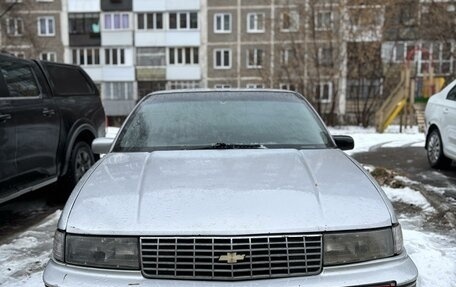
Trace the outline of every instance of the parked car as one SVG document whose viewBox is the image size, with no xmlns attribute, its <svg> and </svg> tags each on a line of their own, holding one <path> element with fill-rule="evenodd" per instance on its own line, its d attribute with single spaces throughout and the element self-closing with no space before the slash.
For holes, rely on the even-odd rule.
<svg viewBox="0 0 456 287">
<path fill-rule="evenodd" d="M 0 203 L 4 202 L 28 192 L 60 180 L 70 187 L 70 190 L 95 161 L 90 145 L 94 138 L 104 135 L 105 123 L 105 116 L 98 91 L 91 79 L 80 67 L 41 61 L 21 59 L 0 53 Z"/>
<path fill-rule="evenodd" d="M 432 96 L 427 103 L 425 111 L 426 127 L 426 146 L 428 160 L 430 165 L 435 168 L 447 168 L 451 166 L 452 160 L 456 161 L 456 81 L 453 81 L 440 92 Z"/>
<path fill-rule="evenodd" d="M 145 97 L 129 116 L 115 139 L 96 139 L 91 146 L 96 153 L 107 153 L 81 180 L 75 188 L 62 213 L 54 239 L 53 256 L 46 267 L 43 278 L 46 286 L 271 286 L 373 286 L 416 286 L 417 270 L 403 246 L 401 229 L 389 200 L 367 171 L 340 149 L 353 149 L 353 138 L 345 136 L 331 136 L 317 114 L 302 96 L 294 92 L 270 90 L 211 90 L 158 92 Z"/>
</svg>

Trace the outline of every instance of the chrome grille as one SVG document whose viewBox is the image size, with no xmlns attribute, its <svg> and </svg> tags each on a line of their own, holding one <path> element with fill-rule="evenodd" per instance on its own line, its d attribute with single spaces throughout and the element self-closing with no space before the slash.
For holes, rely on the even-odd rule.
<svg viewBox="0 0 456 287">
<path fill-rule="evenodd" d="M 284 235 L 282 236 L 224 237 L 155 237 L 141 238 L 141 261 L 143 277 L 152 278 L 189 279 L 220 280 L 241 280 L 284 277 L 313 275 L 321 272 L 322 260 L 322 235 Z"/>
</svg>

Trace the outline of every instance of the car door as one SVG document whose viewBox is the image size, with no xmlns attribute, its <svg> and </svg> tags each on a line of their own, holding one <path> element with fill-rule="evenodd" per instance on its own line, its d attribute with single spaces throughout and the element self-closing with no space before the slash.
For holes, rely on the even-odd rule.
<svg viewBox="0 0 456 287">
<path fill-rule="evenodd" d="M 47 89 L 42 85 L 44 82 L 37 65 L 32 62 L 6 56 L 0 57 L 0 65 L 10 97 L 10 114 L 15 128 L 16 140 L 16 188 L 20 189 L 39 182 L 56 175 L 56 157 L 59 134 L 59 122 L 55 108 L 52 102 L 52 98 L 46 93 Z"/>
<path fill-rule="evenodd" d="M 4 80 L 2 73 L 0 73 L 0 193 L 8 189 L 6 182 L 14 177 L 17 172 L 15 155 L 16 151 L 16 133 L 11 114 L 12 110 L 11 101 L 9 98 L 9 93 Z"/>
<path fill-rule="evenodd" d="M 444 127 L 443 136 L 443 142 L 445 150 L 447 156 L 451 157 L 452 159 L 456 159 L 456 88 L 453 88 L 448 94 L 443 104 L 442 119 L 442 123 Z"/>
</svg>

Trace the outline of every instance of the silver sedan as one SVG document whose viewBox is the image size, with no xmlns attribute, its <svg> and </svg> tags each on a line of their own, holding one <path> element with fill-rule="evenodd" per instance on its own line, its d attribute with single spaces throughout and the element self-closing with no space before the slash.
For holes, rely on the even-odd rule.
<svg viewBox="0 0 456 287">
<path fill-rule="evenodd" d="M 85 175 L 74 190 L 62 213 L 55 236 L 53 255 L 44 273 L 45 286 L 185 286 L 250 287 L 262 285 L 273 287 L 302 286 L 322 287 L 359 286 L 379 287 L 392 286 L 410 287 L 416 285 L 417 269 L 403 247 L 401 228 L 390 203 L 382 190 L 362 167 L 341 150 L 353 148 L 353 139 L 346 136 L 331 136 L 319 117 L 306 100 L 298 93 L 272 90 L 225 90 L 221 91 L 177 91 L 153 93 L 142 100 L 127 119 L 115 140 L 97 139 L 93 144 L 94 152 L 107 154 Z"/>
</svg>

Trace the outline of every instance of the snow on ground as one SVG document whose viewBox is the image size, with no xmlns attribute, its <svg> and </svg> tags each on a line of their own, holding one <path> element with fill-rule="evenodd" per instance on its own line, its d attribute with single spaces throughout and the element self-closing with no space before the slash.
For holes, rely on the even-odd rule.
<svg viewBox="0 0 456 287">
<path fill-rule="evenodd" d="M 420 193 L 410 188 L 393 189 L 389 187 L 383 187 L 390 200 L 414 205 L 422 209 L 422 213 L 415 216 L 404 214 L 399 214 L 399 220 L 403 228 L 405 248 L 417 266 L 420 274 L 418 287 L 456 287 L 456 235 L 454 230 L 449 234 L 439 234 L 429 231 L 426 226 L 426 215 L 436 212 Z M 8 243 L 0 246 L 0 285 L 7 287 L 34 286 L 42 286 L 42 270 L 50 255 L 52 247 L 52 239 L 60 212 L 57 212 L 47 218 L 40 224 L 17 236 Z M 377 134 L 373 128 L 365 129 L 358 127 L 329 128 L 332 135 L 343 134 L 352 136 L 355 140 L 355 149 L 350 153 L 365 152 L 379 147 L 424 146 L 424 135 L 418 132 L 417 128 L 408 129 L 403 133 L 398 133 L 398 127 L 393 126 L 383 134 Z M 107 128 L 107 137 L 114 138 L 117 132 L 118 128 Z M 407 182 L 406 178 L 400 177 L 402 181 Z M 368 167 L 371 171 L 374 167 Z"/>
<path fill-rule="evenodd" d="M 53 214 L 45 218 L 44 220 L 28 230 L 18 235 L 9 242 L 0 246 L 0 286 L 10 287 L 23 286 L 42 286 L 42 271 L 50 256 L 52 248 L 52 243 L 53 237 L 61 211 L 58 211 Z"/>
<path fill-rule="evenodd" d="M 424 134 L 419 132 L 417 127 L 408 128 L 403 130 L 403 133 L 399 133 L 399 126 L 390 126 L 383 134 L 376 133 L 375 128 L 365 128 L 354 126 L 343 126 L 341 127 L 330 127 L 329 130 L 332 135 L 347 135 L 352 136 L 355 142 L 355 148 L 347 153 L 351 154 L 370 151 L 382 147 L 394 147 L 411 146 L 424 147 L 425 142 L 425 138 Z"/>
</svg>

